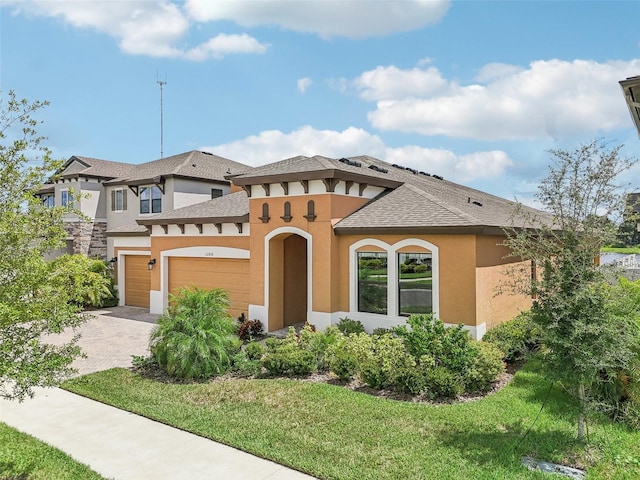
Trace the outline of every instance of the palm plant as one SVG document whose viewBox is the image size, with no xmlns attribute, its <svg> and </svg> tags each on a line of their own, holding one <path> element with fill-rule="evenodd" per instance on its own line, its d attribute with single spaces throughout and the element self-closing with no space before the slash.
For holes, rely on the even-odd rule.
<svg viewBox="0 0 640 480">
<path fill-rule="evenodd" d="M 223 289 L 203 290 L 196 287 L 192 289 L 186 287 L 170 297 L 172 305 L 158 321 L 158 325 L 151 334 L 150 346 L 152 354 L 160 366 L 169 374 L 178 378 L 191 379 L 206 378 L 227 372 L 232 365 L 232 358 L 239 348 L 240 342 L 234 335 L 234 321 L 226 310 L 229 305 L 228 295 Z"/>
</svg>

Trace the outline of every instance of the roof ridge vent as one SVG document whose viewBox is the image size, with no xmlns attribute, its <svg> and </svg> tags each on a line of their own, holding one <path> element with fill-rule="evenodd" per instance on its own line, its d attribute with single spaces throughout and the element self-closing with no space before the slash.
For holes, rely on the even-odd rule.
<svg viewBox="0 0 640 480">
<path fill-rule="evenodd" d="M 353 161 L 344 157 L 339 159 L 339 162 L 346 164 L 350 166 L 359 167 L 363 164 L 359 163 L 361 162 Z"/>
<path fill-rule="evenodd" d="M 213 154 L 209 152 L 203 151 L 200 152 L 203 154 L 212 156 Z"/>
<path fill-rule="evenodd" d="M 431 177 L 432 175 L 428 173 L 423 171 L 419 171 L 419 174 L 424 176 Z"/>
<path fill-rule="evenodd" d="M 372 164 L 368 166 L 368 168 L 381 173 L 388 173 L 388 170 L 384 168 L 378 166 L 374 164 Z"/>
<path fill-rule="evenodd" d="M 443 177 L 439 175 L 434 175 L 436 174 L 432 175 L 432 177 L 437 179 L 440 180 L 444 180 L 444 177 Z"/>
</svg>

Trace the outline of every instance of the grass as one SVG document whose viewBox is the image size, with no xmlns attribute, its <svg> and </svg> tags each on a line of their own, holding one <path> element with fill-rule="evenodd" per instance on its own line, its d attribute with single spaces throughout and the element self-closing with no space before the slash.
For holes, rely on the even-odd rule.
<svg viewBox="0 0 640 480">
<path fill-rule="evenodd" d="M 77 462 L 63 452 L 40 441 L 29 435 L 20 432 L 0 422 L 0 480 L 49 480 L 104 479 L 98 474 L 85 465 Z"/>
<path fill-rule="evenodd" d="M 633 254 L 640 254 L 640 246 L 638 247 L 604 247 L 600 249 L 601 253 L 610 253 Z"/>
<path fill-rule="evenodd" d="M 124 369 L 115 369 L 69 380 L 63 385 L 66 389 L 227 444 L 325 479 L 511 479 L 548 478 L 542 474 L 529 471 L 520 464 L 524 454 L 559 463 L 588 466 L 590 479 L 640 479 L 640 435 L 605 420 L 590 424 L 591 444 L 586 446 L 575 439 L 575 406 L 558 387 L 551 387 L 537 372 L 535 363 L 519 371 L 508 387 L 481 400 L 451 405 L 432 405 L 394 401 L 349 390 L 339 386 L 293 380 L 259 379 L 251 380 L 229 379 L 207 383 L 175 384 L 163 383 Z M 536 418 L 546 398 L 546 405 L 528 435 L 523 436 Z"/>
</svg>

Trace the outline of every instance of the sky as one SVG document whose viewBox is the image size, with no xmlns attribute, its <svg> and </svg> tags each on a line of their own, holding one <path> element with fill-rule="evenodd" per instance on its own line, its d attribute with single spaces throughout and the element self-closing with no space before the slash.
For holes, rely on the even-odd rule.
<svg viewBox="0 0 640 480">
<path fill-rule="evenodd" d="M 422 170 L 493 194 L 533 204 L 538 180 L 546 175 L 552 149 L 576 149 L 580 144 L 598 139 L 611 146 L 624 144 L 623 155 L 640 158 L 640 142 L 618 82 L 640 74 L 640 1 L 605 1 L 287 0 L 68 0 L 0 0 L 0 96 L 13 89 L 18 97 L 51 102 L 37 117 L 44 122 L 38 127 L 56 157 L 65 159 L 77 155 L 138 164 L 198 148 L 253 166 L 301 155 L 339 157 L 366 155 Z M 640 166 L 624 177 L 632 189 L 640 189 Z"/>
</svg>

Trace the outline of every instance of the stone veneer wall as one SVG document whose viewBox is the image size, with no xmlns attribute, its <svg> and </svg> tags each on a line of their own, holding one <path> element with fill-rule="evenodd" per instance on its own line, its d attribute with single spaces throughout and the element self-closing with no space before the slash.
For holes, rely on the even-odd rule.
<svg viewBox="0 0 640 480">
<path fill-rule="evenodd" d="M 84 254 L 92 258 L 98 258 L 102 260 L 107 260 L 107 238 L 106 234 L 107 226 L 106 222 L 101 222 L 97 221 L 91 222 L 79 220 L 66 222 L 65 228 L 73 240 L 73 253 L 79 253 Z"/>
</svg>

